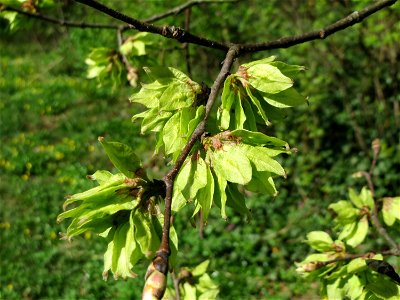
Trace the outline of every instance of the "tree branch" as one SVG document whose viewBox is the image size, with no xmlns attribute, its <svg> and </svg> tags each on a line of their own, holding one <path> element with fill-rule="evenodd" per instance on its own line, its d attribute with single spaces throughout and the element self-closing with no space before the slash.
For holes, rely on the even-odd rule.
<svg viewBox="0 0 400 300">
<path fill-rule="evenodd" d="M 171 209 L 173 189 L 173 183 L 180 169 L 195 143 L 205 133 L 205 126 L 208 120 L 212 108 L 217 98 L 218 92 L 230 70 L 234 60 L 238 54 L 238 50 L 236 46 L 229 49 L 222 67 L 212 87 L 207 101 L 205 115 L 203 119 L 194 131 L 188 142 L 185 146 L 171 171 L 163 178 L 166 186 L 164 221 L 163 231 L 161 244 L 158 253 L 157 251 L 157 256 L 164 258 L 169 256 L 170 252 L 169 240 L 169 236 L 171 213 Z M 168 259 L 165 263 L 168 271 Z"/>
<path fill-rule="evenodd" d="M 70 21 L 58 19 L 37 13 L 33 13 L 9 6 L 5 4 L 0 2 L 0 10 L 17 12 L 19 14 L 23 15 L 37 19 L 55 24 L 62 26 L 73 27 L 84 28 L 88 28 L 111 29 L 119 29 L 121 25 L 113 24 L 105 24 L 93 23 L 89 23 Z"/>
<path fill-rule="evenodd" d="M 128 24 L 123 26 L 122 31 L 131 28 L 139 31 L 152 33 L 161 35 L 168 38 L 174 39 L 182 43 L 189 43 L 220 50 L 227 51 L 231 46 L 236 45 L 239 49 L 238 56 L 248 53 L 281 48 L 288 48 L 295 45 L 318 39 L 323 39 L 335 33 L 362 21 L 366 18 L 378 11 L 384 8 L 395 4 L 398 0 L 384 0 L 370 6 L 360 11 L 356 11 L 344 18 L 324 28 L 295 36 L 284 37 L 276 40 L 263 43 L 249 44 L 243 44 L 225 43 L 194 35 L 187 31 L 181 28 L 173 26 L 156 26 L 149 23 L 182 11 L 186 8 L 203 3 L 218 2 L 230 2 L 236 0 L 193 0 L 181 5 L 166 12 L 149 18 L 144 21 L 137 20 L 110 8 L 94 0 L 75 0 L 75 1 L 86 5 L 102 12 L 116 19 L 124 22 Z M 122 27 L 115 24 L 91 24 L 87 23 L 61 20 L 39 14 L 34 14 L 18 9 L 10 7 L 0 2 L 3 9 L 17 12 L 21 14 L 46 21 L 63 26 L 86 28 L 118 29 Z"/>
<path fill-rule="evenodd" d="M 224 43 L 194 35 L 178 27 L 170 26 L 157 26 L 137 20 L 110 8 L 94 0 L 74 0 L 77 2 L 87 5 L 104 13 L 116 19 L 128 23 L 132 29 L 158 34 L 168 38 L 174 39 L 182 43 L 189 43 L 226 51 L 235 44 L 239 49 L 238 56 L 247 53 L 282 48 L 286 48 L 306 42 L 318 39 L 323 39 L 335 33 L 360 22 L 374 13 L 397 2 L 397 0 L 384 0 L 370 6 L 360 11 L 356 11 L 344 18 L 324 28 L 295 36 L 281 38 L 270 42 L 253 44 L 242 44 Z"/>
<path fill-rule="evenodd" d="M 167 38 L 174 39 L 182 43 L 191 43 L 199 45 L 222 50 L 227 51 L 230 45 L 223 43 L 206 39 L 202 37 L 197 36 L 185 31 L 179 27 L 169 26 L 156 26 L 130 17 L 122 13 L 108 7 L 94 0 L 75 0 L 75 1 L 86 5 L 102 12 L 116 19 L 124 22 L 131 26 L 128 27 L 139 31 L 152 33 L 161 35 Z"/>
<path fill-rule="evenodd" d="M 315 262 L 315 270 L 333 263 L 340 262 L 344 262 L 352 260 L 358 258 L 372 259 L 376 254 L 377 253 L 379 253 L 386 256 L 400 256 L 399 252 L 395 249 L 389 249 L 391 250 L 381 251 L 373 251 L 365 253 L 357 254 L 347 254 L 343 257 L 341 257 L 326 261 L 321 261 Z"/>
<path fill-rule="evenodd" d="M 358 172 L 359 175 L 363 176 L 366 180 L 374 201 L 374 206 L 372 212 L 370 216 L 372 224 L 378 232 L 395 251 L 399 254 L 400 252 L 400 245 L 397 245 L 395 241 L 388 233 L 385 228 L 381 223 L 379 219 L 378 212 L 377 202 L 375 199 L 375 190 L 372 178 L 373 176 L 373 171 L 376 165 L 380 150 L 380 143 L 379 139 L 375 139 L 372 143 L 373 155 L 373 160 L 369 172 L 363 171 Z"/>
</svg>

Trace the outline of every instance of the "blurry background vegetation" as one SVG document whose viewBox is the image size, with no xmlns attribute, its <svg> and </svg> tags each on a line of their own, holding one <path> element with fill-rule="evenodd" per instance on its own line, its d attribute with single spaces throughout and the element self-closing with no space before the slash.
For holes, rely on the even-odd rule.
<svg viewBox="0 0 400 300">
<path fill-rule="evenodd" d="M 249 197 L 248 202 L 253 212 L 253 220 L 249 223 L 234 214 L 228 223 L 219 218 L 217 208 L 205 228 L 205 239 L 201 240 L 198 231 L 189 225 L 190 211 L 177 216 L 175 223 L 180 236 L 180 264 L 194 266 L 210 256 L 212 278 L 221 285 L 220 299 L 303 299 L 318 298 L 318 285 L 299 279 L 293 262 L 303 260 L 309 248 L 302 243 L 308 230 L 331 230 L 331 214 L 326 210 L 330 203 L 346 197 L 348 187 L 361 188 L 364 181 L 350 177 L 355 171 L 368 169 L 371 159 L 370 143 L 376 138 L 381 139 L 382 151 L 375 173 L 377 197 L 400 195 L 400 110 L 400 4 L 377 13 L 362 23 L 340 32 L 326 39 L 240 58 L 239 63 L 273 55 L 288 63 L 306 66 L 308 70 L 297 77 L 298 90 L 309 97 L 309 105 L 291 110 L 283 123 L 274 124 L 269 130 L 298 149 L 298 153 L 282 161 L 289 174 L 287 180 L 277 180 L 278 196 L 274 199 L 265 196 Z M 130 144 L 160 178 L 165 169 L 160 158 L 153 158 L 153 137 L 139 135 L 139 125 L 130 121 L 131 115 L 143 108 L 129 104 L 127 99 L 134 90 L 127 85 L 114 89 L 109 86 L 98 87 L 96 80 L 86 80 L 85 58 L 94 47 L 117 47 L 116 33 L 111 30 L 65 28 L 39 21 L 24 18 L 17 29 L 10 31 L 5 20 L 0 20 L 0 251 L 0 299 L 136 299 L 140 297 L 146 261 L 136 271 L 140 276 L 137 280 L 104 282 L 101 277 L 105 241 L 88 233 L 70 243 L 59 240 L 58 232 L 63 232 L 68 224 L 55 222 L 65 196 L 88 188 L 93 184 L 84 177 L 98 169 L 110 169 L 111 165 L 97 143 L 97 136 L 104 136 Z M 371 3 L 367 1 L 334 0 L 280 1 L 247 0 L 238 2 L 201 5 L 192 9 L 191 32 L 222 41 L 247 42 L 266 41 L 319 28 Z M 217 73 L 224 53 L 190 45 L 193 79 L 210 85 Z M 137 18 L 143 19 L 179 4 L 184 1 L 103 1 L 107 4 Z M 174 41 L 156 38 L 148 55 L 160 64 L 186 70 L 182 46 Z M 61 18 L 91 22 L 114 22 L 107 17 L 84 6 L 65 0 L 43 12 Z M 184 15 L 177 15 L 158 22 L 184 27 Z M 376 234 L 371 240 L 377 248 L 384 243 Z"/>
</svg>

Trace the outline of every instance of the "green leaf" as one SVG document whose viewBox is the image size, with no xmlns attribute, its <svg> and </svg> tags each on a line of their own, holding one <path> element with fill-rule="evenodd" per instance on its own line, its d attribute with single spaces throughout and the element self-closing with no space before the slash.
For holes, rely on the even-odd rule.
<svg viewBox="0 0 400 300">
<path fill-rule="evenodd" d="M 386 280 L 380 277 L 379 280 L 372 282 L 368 283 L 365 287 L 366 290 L 370 291 L 376 296 L 382 299 L 389 300 L 394 300 L 399 299 L 400 294 L 400 290 L 399 286 L 392 282 L 388 280 Z"/>
<path fill-rule="evenodd" d="M 244 64 L 241 65 L 242 67 L 249 68 L 259 64 L 264 64 L 269 63 L 275 60 L 276 58 L 276 56 L 272 56 L 259 60 L 254 61 Z"/>
<path fill-rule="evenodd" d="M 368 232 L 369 225 L 368 222 L 368 218 L 367 216 L 363 216 L 359 222 L 358 220 L 354 233 L 346 238 L 347 239 L 346 243 L 351 246 L 355 247 L 362 243 L 366 236 Z"/>
<path fill-rule="evenodd" d="M 191 270 L 192 275 L 195 276 L 200 276 L 207 272 L 206 271 L 209 265 L 210 261 L 211 260 L 206 260 L 204 261 Z"/>
<path fill-rule="evenodd" d="M 153 222 L 154 217 L 147 212 L 143 212 L 138 209 L 133 212 L 132 217 L 132 221 L 134 225 L 135 229 L 135 239 L 139 246 L 140 244 L 141 252 L 147 257 L 153 257 L 158 249 L 160 244 L 160 240 L 154 228 Z"/>
<path fill-rule="evenodd" d="M 99 140 L 106 152 L 109 158 L 115 167 L 126 176 L 129 178 L 133 178 L 136 177 L 136 173 L 141 167 L 141 163 L 139 159 L 134 152 L 133 149 L 126 145 L 118 142 L 107 142 L 103 137 L 99 137 Z"/>
<path fill-rule="evenodd" d="M 289 88 L 293 85 L 293 81 L 288 77 L 282 74 L 282 72 L 276 67 L 268 63 L 263 64 L 259 64 L 252 66 L 247 69 L 247 74 L 249 83 L 256 89 L 263 92 L 272 94 L 280 92 Z"/>
<path fill-rule="evenodd" d="M 189 121 L 187 135 L 186 135 L 188 140 L 192 134 L 197 127 L 199 123 L 203 120 L 205 112 L 205 108 L 202 104 L 201 106 L 198 106 L 196 112 L 195 117 Z"/>
<path fill-rule="evenodd" d="M 343 299 L 343 290 L 341 286 L 342 284 L 342 280 L 343 279 L 339 278 L 334 281 L 334 282 L 327 284 L 327 293 L 328 299 Z"/>
<path fill-rule="evenodd" d="M 198 159 L 188 158 L 185 162 L 183 166 L 177 176 L 174 183 L 172 205 L 173 211 L 178 211 L 191 199 L 195 198 L 199 190 L 203 188 L 207 185 L 207 167 L 203 159 L 200 156 Z"/>
<path fill-rule="evenodd" d="M 268 119 L 260 103 L 260 99 L 261 101 L 263 100 L 261 96 L 260 96 L 255 89 L 253 92 L 250 86 L 246 86 L 246 91 L 249 98 L 256 107 L 257 108 L 257 112 L 261 117 L 264 121 L 266 125 L 270 125 L 271 124 Z"/>
<path fill-rule="evenodd" d="M 259 172 L 255 170 L 255 166 L 253 166 L 253 173 L 251 181 L 245 186 L 246 189 L 252 192 L 254 192 L 264 194 L 269 194 L 273 196 L 277 196 L 278 192 L 276 188 L 270 172 L 263 171 Z"/>
<path fill-rule="evenodd" d="M 352 260 L 351 260 L 349 264 L 347 266 L 347 271 L 350 273 L 357 273 L 366 269 L 367 265 L 365 259 L 361 258 L 357 258 Z"/>
<path fill-rule="evenodd" d="M 179 152 L 183 149 L 189 138 L 188 133 L 188 125 L 191 120 L 195 118 L 195 108 L 191 107 L 182 109 L 173 115 L 165 124 L 163 131 L 163 141 L 165 146 L 165 150 L 166 154 L 170 154 L 179 151 Z"/>
<path fill-rule="evenodd" d="M 197 299 L 196 292 L 196 288 L 189 283 L 187 282 L 186 281 L 183 285 L 184 295 L 183 300 L 188 300 Z"/>
<path fill-rule="evenodd" d="M 272 159 L 269 155 L 269 149 L 262 147 L 254 147 L 246 145 L 241 145 L 243 146 L 243 150 L 246 154 L 247 158 L 252 162 L 255 167 L 257 171 L 267 171 L 276 174 L 280 176 L 286 177 L 286 174 L 283 168 L 276 160 Z"/>
<path fill-rule="evenodd" d="M 240 139 L 241 142 L 247 144 L 257 146 L 264 146 L 271 147 L 286 148 L 288 147 L 288 143 L 275 137 L 271 137 L 260 132 L 253 132 L 248 130 L 242 129 L 238 129 L 231 131 L 231 135 Z M 287 152 L 279 150 L 282 151 L 279 153 L 287 153 Z M 271 156 L 275 156 L 276 154 L 274 155 L 269 155 Z"/>
<path fill-rule="evenodd" d="M 190 107 L 194 103 L 195 99 L 195 94 L 192 89 L 187 83 L 183 84 L 179 81 L 173 80 L 167 87 L 162 94 L 159 99 L 159 109 L 163 111 L 172 111 L 180 109 L 186 107 Z"/>
<path fill-rule="evenodd" d="M 358 208 L 362 208 L 364 204 L 361 198 L 354 190 L 350 188 L 349 191 L 349 197 L 351 202 Z"/>
<path fill-rule="evenodd" d="M 240 101 L 238 97 L 237 93 L 234 89 L 233 84 L 234 79 L 234 75 L 229 75 L 224 82 L 224 85 L 221 100 L 222 101 L 221 106 L 220 125 L 221 129 L 225 130 L 229 128 L 230 120 L 230 115 L 232 106 L 238 101 Z"/>
<path fill-rule="evenodd" d="M 235 111 L 235 124 L 234 128 L 237 129 L 243 129 L 243 126 L 246 120 L 246 116 L 243 108 L 241 103 L 242 101 L 242 97 L 240 93 L 238 94 L 238 98 L 235 102 L 234 113 Z"/>
<path fill-rule="evenodd" d="M 259 92 L 262 98 L 271 105 L 278 108 L 286 108 L 301 105 L 305 103 L 306 103 L 306 98 L 300 94 L 293 88 L 289 88 L 289 89 L 282 91 L 278 93 L 272 94 L 267 93 Z"/>
<path fill-rule="evenodd" d="M 357 227 L 357 223 L 355 220 L 354 222 L 348 223 L 343 226 L 342 230 L 339 235 L 338 238 L 340 240 L 344 240 L 350 237 L 351 236 L 353 236 Z"/>
<path fill-rule="evenodd" d="M 291 78 L 301 71 L 303 71 L 307 69 L 303 66 L 293 65 L 289 65 L 285 63 L 279 61 L 275 61 L 270 63 L 271 65 L 276 67 L 286 76 Z"/>
<path fill-rule="evenodd" d="M 127 257 L 125 249 L 126 245 L 126 240 L 129 227 L 129 223 L 125 223 L 117 228 L 114 234 L 113 242 L 112 255 L 112 260 L 111 269 L 114 275 L 115 280 L 119 277 L 125 278 L 130 277 L 136 277 L 136 274 L 131 271 L 132 265 L 130 262 L 130 257 Z M 130 244 L 129 247 L 134 248 Z"/>
<path fill-rule="evenodd" d="M 113 175 L 111 172 L 104 170 L 98 170 L 92 175 L 87 176 L 90 180 L 94 180 L 98 182 L 99 185 L 102 185 L 107 183 L 108 182 L 109 182 Z M 123 182 L 121 181 L 120 181 L 121 183 Z M 121 179 L 123 179 L 122 177 Z"/>
<path fill-rule="evenodd" d="M 251 217 L 251 216 L 250 212 L 245 203 L 245 199 L 243 195 L 238 189 L 237 184 L 232 183 L 228 183 L 226 188 L 227 200 L 227 205 L 242 215 L 246 216 L 249 221 Z"/>
<path fill-rule="evenodd" d="M 152 82 L 154 83 L 146 84 L 142 84 L 140 91 L 132 95 L 129 99 L 132 102 L 139 103 L 143 105 L 148 108 L 158 108 L 159 106 L 159 99 L 163 92 L 166 87 L 157 82 Z"/>
<path fill-rule="evenodd" d="M 360 194 L 360 198 L 363 205 L 368 207 L 372 210 L 374 206 L 374 202 L 371 191 L 368 188 L 364 187 L 363 188 Z"/>
<path fill-rule="evenodd" d="M 347 201 L 342 200 L 335 203 L 329 205 L 329 208 L 335 211 L 337 215 L 336 220 L 341 224 L 345 224 L 353 222 L 358 218 L 359 213 L 359 209 L 354 208 L 352 204 L 348 201 Z"/>
<path fill-rule="evenodd" d="M 226 220 L 227 218 L 226 211 L 226 207 L 227 195 L 225 191 L 226 189 L 227 183 L 226 179 L 220 176 L 219 176 L 214 172 L 213 176 L 215 181 L 214 185 L 215 187 L 214 189 L 215 193 L 214 198 L 214 202 L 220 209 L 221 213 L 221 217 Z"/>
<path fill-rule="evenodd" d="M 383 202 L 382 213 L 384 222 L 389 226 L 391 226 L 395 223 L 396 219 L 400 221 L 400 197 L 393 197 L 395 198 L 389 197 L 385 197 L 387 198 L 383 198 Z"/>
<path fill-rule="evenodd" d="M 314 249 L 318 251 L 323 252 L 328 251 L 332 249 L 333 241 L 329 234 L 323 231 L 312 231 L 307 234 L 307 238 L 306 242 Z"/>
<path fill-rule="evenodd" d="M 206 174 L 207 182 L 206 186 L 200 189 L 197 193 L 197 194 L 196 198 L 201 207 L 203 211 L 203 216 L 204 222 L 206 222 L 212 205 L 214 193 L 214 179 L 212 175 L 211 171 L 209 167 L 207 167 L 206 170 Z"/>
<path fill-rule="evenodd" d="M 244 111 L 246 116 L 246 120 L 244 124 L 244 127 L 247 128 L 252 131 L 258 131 L 257 128 L 256 118 L 253 111 L 252 107 L 248 100 L 248 96 L 247 98 L 242 99 L 242 103 Z"/>
<path fill-rule="evenodd" d="M 343 289 L 346 296 L 350 298 L 352 300 L 356 300 L 360 299 L 362 293 L 364 288 L 362 283 L 360 279 L 357 275 L 354 275 L 348 279 Z"/>
<path fill-rule="evenodd" d="M 242 184 L 247 184 L 251 180 L 252 172 L 252 168 L 250 162 L 242 148 L 236 145 L 224 144 L 222 148 L 213 152 L 212 155 L 212 163 L 214 170 L 217 175 L 222 177 L 231 182 Z"/>
</svg>

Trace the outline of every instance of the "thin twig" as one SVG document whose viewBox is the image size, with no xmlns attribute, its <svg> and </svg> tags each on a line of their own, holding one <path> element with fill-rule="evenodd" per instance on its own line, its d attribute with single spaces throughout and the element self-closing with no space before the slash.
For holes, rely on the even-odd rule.
<svg viewBox="0 0 400 300">
<path fill-rule="evenodd" d="M 168 38 L 174 39 L 182 43 L 188 43 L 200 45 L 206 47 L 227 51 L 231 46 L 236 45 L 239 49 L 238 56 L 247 53 L 282 48 L 286 48 L 306 42 L 318 39 L 323 39 L 335 33 L 360 22 L 374 13 L 397 2 L 397 0 L 384 0 L 376 3 L 360 11 L 356 11 L 351 14 L 324 28 L 299 35 L 281 38 L 276 40 L 263 43 L 251 44 L 242 44 L 224 43 L 195 35 L 188 32 L 181 28 L 172 26 L 157 26 L 137 20 L 110 8 L 94 0 L 74 0 L 91 7 L 104 13 L 116 19 L 127 23 L 132 28 L 140 31 L 158 34 Z"/>
<path fill-rule="evenodd" d="M 381 223 L 379 219 L 378 212 L 377 202 L 375 199 L 375 190 L 372 178 L 373 178 L 373 171 L 376 165 L 377 159 L 379 155 L 380 149 L 380 144 L 378 138 L 372 142 L 373 156 L 373 160 L 369 172 L 363 171 L 358 173 L 363 176 L 366 180 L 374 201 L 374 205 L 372 211 L 371 216 L 370 216 L 372 224 L 381 236 L 386 240 L 390 247 L 394 249 L 400 254 L 400 245 L 396 244 L 395 240 L 391 237 Z"/>
<path fill-rule="evenodd" d="M 55 24 L 68 27 L 88 28 L 111 29 L 118 29 L 121 25 L 113 24 L 88 23 L 81 22 L 71 21 L 70 21 L 62 19 L 58 19 L 38 13 L 33 13 L 16 8 L 12 7 L 0 2 L 0 7 L 5 11 L 12 11 L 22 15 L 41 20 Z"/>
<path fill-rule="evenodd" d="M 369 259 L 373 258 L 376 254 L 377 253 L 379 253 L 386 256 L 400 256 L 400 253 L 395 249 L 389 249 L 391 250 L 381 251 L 371 251 L 367 253 L 355 254 L 347 254 L 343 257 L 341 257 L 326 261 L 321 261 L 315 262 L 316 264 L 316 269 L 326 266 L 333 263 L 339 262 L 343 262 L 352 260 L 356 258 L 361 258 Z"/>
<path fill-rule="evenodd" d="M 132 66 L 127 57 L 120 51 L 119 54 L 121 57 L 122 61 L 125 66 L 127 70 L 127 78 L 130 83 L 133 79 L 133 81 L 136 82 L 138 78 L 138 72 L 136 68 Z M 123 35 L 123 27 L 120 27 L 117 31 L 118 46 L 121 47 L 124 41 L 123 40 L 122 33 Z"/>
<path fill-rule="evenodd" d="M 230 70 L 234 60 L 238 56 L 238 51 L 237 47 L 232 47 L 227 53 L 227 54 L 221 69 L 212 87 L 207 101 L 205 115 L 203 119 L 194 131 L 187 144 L 186 144 L 172 169 L 164 178 L 166 189 L 165 204 L 164 219 L 164 223 L 161 244 L 156 256 L 162 258 L 162 260 L 168 270 L 168 257 L 170 253 L 169 236 L 171 213 L 171 208 L 173 188 L 173 183 L 179 171 L 194 145 L 197 141 L 205 133 L 205 126 L 208 120 L 212 108 L 217 98 L 218 92 Z"/>
<path fill-rule="evenodd" d="M 173 283 L 176 295 L 175 298 L 176 300 L 180 300 L 181 299 L 179 286 L 180 280 L 180 278 L 176 276 L 175 269 L 172 273 L 172 275 Z"/>
</svg>

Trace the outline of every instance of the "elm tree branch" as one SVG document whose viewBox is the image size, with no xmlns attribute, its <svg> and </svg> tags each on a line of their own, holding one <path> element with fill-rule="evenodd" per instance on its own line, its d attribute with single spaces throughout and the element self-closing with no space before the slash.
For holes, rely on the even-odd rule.
<svg viewBox="0 0 400 300">
<path fill-rule="evenodd" d="M 356 11 L 351 14 L 324 28 L 299 35 L 280 38 L 276 40 L 263 43 L 249 44 L 243 44 L 225 43 L 194 35 L 187 31 L 181 28 L 172 26 L 157 26 L 137 20 L 110 8 L 94 0 L 74 0 L 91 7 L 104 13 L 116 19 L 128 23 L 130 27 L 139 31 L 143 31 L 161 35 L 168 38 L 174 39 L 182 43 L 188 43 L 200 45 L 206 47 L 227 51 L 233 44 L 239 48 L 238 56 L 247 53 L 282 48 L 287 48 L 299 44 L 318 39 L 323 39 L 335 33 L 362 21 L 366 18 L 384 8 L 393 5 L 398 0 L 382 0 L 360 11 Z"/>
<path fill-rule="evenodd" d="M 378 253 L 379 253 L 385 256 L 400 256 L 399 252 L 394 249 L 389 249 L 391 250 L 381 251 L 376 251 L 378 252 L 373 251 L 365 253 L 357 254 L 346 254 L 345 256 L 326 261 L 321 261 L 313 262 L 316 264 L 315 267 L 317 269 L 328 265 L 333 263 L 340 262 L 345 262 L 350 261 L 354 259 L 359 258 L 371 259 Z"/>
<path fill-rule="evenodd" d="M 104 13 L 116 19 L 124 22 L 128 24 L 130 28 L 135 29 L 139 31 L 152 33 L 161 35 L 167 38 L 174 39 L 182 43 L 191 43 L 208 47 L 222 50 L 226 51 L 229 49 L 229 45 L 227 44 L 209 40 L 202 37 L 197 36 L 185 31 L 181 28 L 172 26 L 158 26 L 141 21 L 130 17 L 122 13 L 108 7 L 94 0 L 75 0 L 75 1 L 86 5 Z"/>
<path fill-rule="evenodd" d="M 119 29 L 120 25 L 114 24 L 108 24 L 88 23 L 71 21 L 63 20 L 44 15 L 43 15 L 39 13 L 33 13 L 16 8 L 8 6 L 5 4 L 0 2 L 0 10 L 17 12 L 19 14 L 44 21 L 62 26 L 73 27 L 84 28 L 88 28 L 111 29 Z"/>
<path fill-rule="evenodd" d="M 4 3 L 0 2 L 0 10 L 17 12 L 22 15 L 62 26 L 71 27 L 86 28 L 115 29 L 124 31 L 132 27 L 129 25 L 107 24 L 95 23 L 88 23 L 65 20 L 59 19 L 39 13 L 34 13 L 17 8 L 9 6 Z M 172 15 L 176 15 L 194 6 L 204 4 L 213 3 L 232 2 L 236 2 L 239 0 L 191 0 L 187 2 L 169 10 L 163 13 L 158 14 L 148 18 L 143 21 L 149 23 L 157 21 Z"/>
<path fill-rule="evenodd" d="M 238 48 L 234 45 L 227 53 L 224 62 L 218 75 L 212 86 L 206 105 L 205 114 L 203 119 L 194 131 L 188 142 L 183 149 L 174 166 L 167 174 L 164 178 L 164 180 L 166 187 L 165 206 L 163 231 L 161 244 L 157 256 L 164 258 L 169 256 L 170 252 L 169 239 L 169 234 L 171 214 L 171 206 L 173 190 L 173 183 L 186 158 L 194 145 L 201 137 L 204 134 L 206 125 L 212 108 L 217 98 L 218 92 L 222 85 L 234 61 L 238 54 Z M 168 270 L 168 261 L 166 259 L 165 263 Z"/>
</svg>

